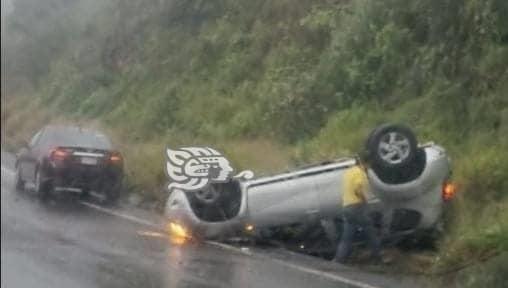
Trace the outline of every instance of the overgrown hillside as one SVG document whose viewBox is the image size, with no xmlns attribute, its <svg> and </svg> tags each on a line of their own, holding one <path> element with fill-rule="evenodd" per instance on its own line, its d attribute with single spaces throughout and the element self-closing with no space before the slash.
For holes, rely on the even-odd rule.
<svg viewBox="0 0 508 288">
<path fill-rule="evenodd" d="M 96 1 L 62 0 L 16 0 L 10 13 L 2 16 L 2 70 L 2 143 L 12 148 L 44 123 L 52 121 L 77 121 L 100 126 L 111 133 L 126 156 L 132 191 L 142 191 L 146 197 L 164 200 L 163 148 L 167 145 L 211 145 L 223 150 L 238 168 L 253 168 L 260 173 L 279 171 L 289 166 L 354 153 L 370 129 L 380 122 L 404 122 L 413 127 L 422 141 L 433 140 L 449 149 L 454 165 L 454 177 L 460 186 L 460 193 L 449 216 L 448 232 L 441 246 L 441 255 L 432 266 L 441 269 L 508 251 L 508 2 L 504 0 L 348 0 L 255 1 L 241 0 Z M 500 270 L 489 280 L 466 277 L 468 285 L 488 286 L 485 281 L 506 281 Z"/>
</svg>

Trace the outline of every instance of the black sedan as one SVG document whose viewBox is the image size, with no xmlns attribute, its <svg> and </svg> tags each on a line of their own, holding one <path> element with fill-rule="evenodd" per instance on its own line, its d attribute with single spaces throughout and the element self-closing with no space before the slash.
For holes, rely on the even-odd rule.
<svg viewBox="0 0 508 288">
<path fill-rule="evenodd" d="M 110 140 L 103 134 L 99 132 L 74 126 L 46 126 L 34 135 L 30 142 L 17 153 L 16 166 L 16 189 L 21 190 L 32 188 L 41 199 L 47 199 L 53 191 L 60 191 L 81 193 L 82 197 L 87 197 L 92 193 L 97 196 L 106 204 L 114 204 L 120 195 L 123 172 L 123 159 L 120 153 L 112 148 Z"/>
</svg>

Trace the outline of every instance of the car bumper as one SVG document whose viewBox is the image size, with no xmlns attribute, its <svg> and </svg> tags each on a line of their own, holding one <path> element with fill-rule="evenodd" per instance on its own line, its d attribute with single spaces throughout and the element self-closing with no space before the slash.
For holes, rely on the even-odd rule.
<svg viewBox="0 0 508 288">
<path fill-rule="evenodd" d="M 48 167 L 47 174 L 47 180 L 52 182 L 53 187 L 57 190 L 67 190 L 73 192 L 78 192 L 78 190 L 87 190 L 100 191 L 107 185 L 114 185 L 120 182 L 123 176 L 121 169 L 112 167 L 96 166 L 72 165 L 66 166 L 53 164 Z"/>
<path fill-rule="evenodd" d="M 166 204 L 165 215 L 168 222 L 173 222 L 183 226 L 191 233 L 193 238 L 202 239 L 218 239 L 241 235 L 243 232 L 246 224 L 240 216 L 229 220 L 217 222 L 209 222 L 201 220 L 194 214 L 186 196 L 184 192 L 176 190 L 172 192 Z"/>
</svg>

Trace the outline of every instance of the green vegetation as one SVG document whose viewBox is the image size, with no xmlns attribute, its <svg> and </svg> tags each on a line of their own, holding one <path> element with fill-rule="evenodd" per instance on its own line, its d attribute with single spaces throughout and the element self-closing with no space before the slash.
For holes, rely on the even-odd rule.
<svg viewBox="0 0 508 288">
<path fill-rule="evenodd" d="M 7 128 L 1 143 L 13 146 L 44 123 L 52 121 L 80 121 L 100 126 L 111 133 L 125 154 L 132 188 L 149 198 L 163 200 L 163 146 L 208 144 L 223 150 L 233 161 L 237 169 L 248 167 L 262 173 L 277 171 L 296 164 L 353 154 L 370 129 L 381 122 L 404 122 L 413 127 L 423 141 L 434 140 L 447 148 L 454 162 L 454 177 L 460 186 L 460 193 L 447 217 L 449 228 L 433 267 L 438 271 L 508 250 L 508 19 L 508 2 L 504 0 L 363 0 L 335 1 L 331 0 L 273 1 L 260 0 L 78 1 L 50 0 L 43 6 L 34 0 L 16 0 L 13 11 L 5 19 L 3 50 L 7 60 L 3 65 L 2 124 Z M 470 287 L 480 287 L 479 281 L 469 281 Z"/>
</svg>

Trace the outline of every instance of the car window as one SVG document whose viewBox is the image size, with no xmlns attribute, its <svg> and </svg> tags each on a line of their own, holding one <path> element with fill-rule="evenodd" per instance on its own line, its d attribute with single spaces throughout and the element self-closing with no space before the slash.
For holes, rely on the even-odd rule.
<svg viewBox="0 0 508 288">
<path fill-rule="evenodd" d="M 44 145 L 47 146 L 78 147 L 99 149 L 110 150 L 112 147 L 110 140 L 103 134 L 99 132 L 91 130 L 82 129 L 75 127 L 60 127 L 58 128 L 53 128 L 45 134 Z"/>
</svg>

